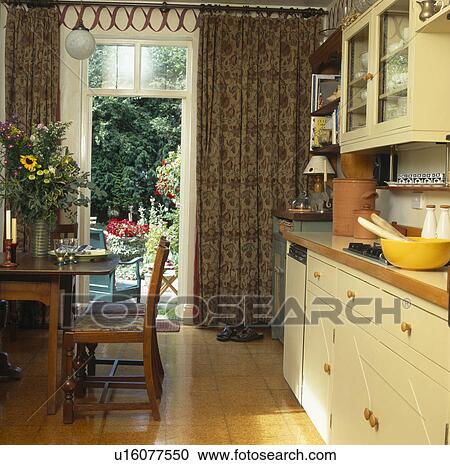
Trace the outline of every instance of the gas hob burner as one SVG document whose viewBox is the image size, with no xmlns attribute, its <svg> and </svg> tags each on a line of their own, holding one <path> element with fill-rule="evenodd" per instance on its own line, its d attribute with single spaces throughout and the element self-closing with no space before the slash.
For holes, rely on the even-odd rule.
<svg viewBox="0 0 450 465">
<path fill-rule="evenodd" d="M 355 242 L 351 242 L 347 248 L 344 248 L 344 250 L 353 254 L 376 261 L 381 264 L 387 265 L 390 263 L 384 258 L 380 244 L 374 242 L 372 245 L 368 244 Z"/>
</svg>

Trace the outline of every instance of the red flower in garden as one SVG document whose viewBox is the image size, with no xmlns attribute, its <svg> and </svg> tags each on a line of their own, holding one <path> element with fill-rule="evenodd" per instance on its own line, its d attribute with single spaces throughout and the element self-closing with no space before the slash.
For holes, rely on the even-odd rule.
<svg viewBox="0 0 450 465">
<path fill-rule="evenodd" d="M 107 233 L 119 237 L 134 237 L 141 236 L 149 232 L 149 224 L 139 224 L 133 221 L 129 221 L 128 219 L 119 220 L 116 218 L 112 218 L 108 223 L 106 229 Z"/>
</svg>

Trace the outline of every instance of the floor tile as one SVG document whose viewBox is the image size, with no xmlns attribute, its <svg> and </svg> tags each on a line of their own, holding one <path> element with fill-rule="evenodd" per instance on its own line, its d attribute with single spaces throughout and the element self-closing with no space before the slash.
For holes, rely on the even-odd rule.
<svg viewBox="0 0 450 465">
<path fill-rule="evenodd" d="M 61 409 L 54 416 L 47 416 L 45 408 L 46 392 L 46 331 L 38 330 L 19 332 L 17 342 L 8 341 L 2 346 L 10 352 L 11 361 L 23 363 L 24 373 L 21 381 L 0 381 L 0 442 L 15 444 L 218 444 L 321 444 L 322 440 L 306 414 L 302 410 L 282 376 L 282 344 L 271 339 L 268 331 L 264 331 L 264 340 L 247 343 L 221 343 L 215 340 L 219 329 L 202 330 L 191 327 L 183 327 L 179 333 L 166 333 L 158 335 L 165 374 L 162 399 L 160 403 L 161 421 L 155 421 L 148 411 L 122 411 L 78 413 L 73 425 L 63 425 Z M 122 344 L 112 345 L 100 344 L 95 352 L 98 358 L 118 358 L 141 359 L 143 349 L 137 344 Z M 112 401 L 146 401 L 146 390 L 114 390 Z M 141 374 L 142 367 L 120 367 L 121 374 Z M 101 390 L 91 388 L 83 401 L 94 400 L 100 395 Z M 108 373 L 108 366 L 98 366 L 97 374 Z"/>
</svg>

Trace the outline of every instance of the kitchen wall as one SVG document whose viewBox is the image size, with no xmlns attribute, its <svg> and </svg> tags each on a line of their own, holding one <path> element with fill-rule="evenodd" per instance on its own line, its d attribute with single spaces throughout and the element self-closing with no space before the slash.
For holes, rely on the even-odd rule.
<svg viewBox="0 0 450 465">
<path fill-rule="evenodd" d="M 450 192 L 427 192 L 422 194 L 422 209 L 411 208 L 413 199 L 417 194 L 410 192 L 399 192 L 383 190 L 378 190 L 379 198 L 377 201 L 377 207 L 383 216 L 391 221 L 396 221 L 400 224 L 421 227 L 423 223 L 425 215 L 425 205 L 430 204 L 434 204 L 437 206 L 450 203 Z M 420 173 L 441 172 L 445 171 L 446 148 L 445 144 L 408 144 L 399 148 L 399 162 L 398 173 Z"/>
</svg>

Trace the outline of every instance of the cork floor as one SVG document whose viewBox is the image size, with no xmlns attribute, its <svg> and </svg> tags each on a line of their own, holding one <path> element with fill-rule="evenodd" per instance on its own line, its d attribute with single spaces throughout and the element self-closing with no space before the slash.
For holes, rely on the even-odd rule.
<svg viewBox="0 0 450 465">
<path fill-rule="evenodd" d="M 246 343 L 220 343 L 215 340 L 217 331 L 182 326 L 181 332 L 159 334 L 160 348 L 166 373 L 161 404 L 161 422 L 155 422 L 147 412 L 125 411 L 79 415 L 73 425 L 63 425 L 61 411 L 52 417 L 45 414 L 46 384 L 46 331 L 20 331 L 16 342 L 3 341 L 3 349 L 9 352 L 11 360 L 23 368 L 23 376 L 20 381 L 0 380 L 0 444 L 322 444 L 321 438 L 284 381 L 282 370 L 282 345 L 266 333 L 263 340 Z M 101 356 L 127 358 L 141 358 L 139 345 L 121 345 L 99 346 L 97 353 Z M 112 400 L 122 401 L 128 398 L 145 401 L 145 391 L 123 391 L 114 392 Z M 138 368 L 124 368 L 122 374 Z M 99 394 L 95 389 L 89 396 Z"/>
</svg>

